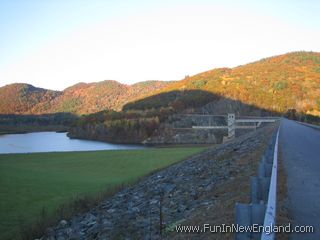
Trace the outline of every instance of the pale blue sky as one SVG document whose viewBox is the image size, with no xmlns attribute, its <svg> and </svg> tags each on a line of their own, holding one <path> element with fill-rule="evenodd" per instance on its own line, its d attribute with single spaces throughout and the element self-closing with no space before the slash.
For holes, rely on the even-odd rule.
<svg viewBox="0 0 320 240">
<path fill-rule="evenodd" d="M 90 82 L 111 79 L 130 84 L 134 82 L 153 79 L 166 80 L 178 79 L 217 67 L 232 67 L 265 57 L 292 51 L 306 50 L 320 51 L 320 1 L 314 0 L 303 1 L 299 0 L 237 1 L 223 0 L 219 1 L 199 0 L 142 1 L 138 0 L 109 1 L 54 0 L 0 0 L 0 86 L 15 82 L 27 82 L 40 87 L 55 89 L 62 89 L 80 81 Z"/>
</svg>

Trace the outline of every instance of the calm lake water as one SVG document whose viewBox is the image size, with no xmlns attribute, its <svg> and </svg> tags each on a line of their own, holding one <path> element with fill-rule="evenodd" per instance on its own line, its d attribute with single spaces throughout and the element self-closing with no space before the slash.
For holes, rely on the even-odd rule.
<svg viewBox="0 0 320 240">
<path fill-rule="evenodd" d="M 45 132 L 39 132 L 35 133 L 17 134 L 12 134 L 0 135 L 0 154 L 7 153 L 20 153 L 43 152 L 73 151 L 83 151 L 106 150 L 113 150 L 136 149 L 141 149 L 145 147 L 141 146 L 135 145 L 111 144 L 102 142 L 87 140 L 71 139 L 67 137 L 67 133 Z"/>
</svg>

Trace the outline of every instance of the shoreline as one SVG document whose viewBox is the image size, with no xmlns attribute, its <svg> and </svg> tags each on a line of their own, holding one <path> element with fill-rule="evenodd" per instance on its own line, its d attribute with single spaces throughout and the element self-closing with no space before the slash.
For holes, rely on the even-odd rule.
<svg viewBox="0 0 320 240">
<path fill-rule="evenodd" d="M 67 137 L 70 139 L 74 139 L 83 140 L 93 141 L 110 144 L 132 145 L 145 146 L 143 147 L 150 148 L 177 148 L 182 147 L 180 148 L 191 147 L 207 147 L 220 145 L 220 144 L 198 143 L 179 144 L 173 143 L 172 144 L 168 143 L 162 144 L 163 143 L 155 144 L 157 143 L 149 144 L 144 144 L 141 142 L 129 142 L 109 141 L 105 141 L 97 139 L 85 138 L 71 136 L 70 138 L 69 132 L 69 128 L 64 126 L 53 126 L 47 127 L 47 126 L 39 129 L 37 126 L 37 129 L 31 128 L 33 129 L 21 129 L 17 130 L 13 129 L 1 131 L 1 127 L 0 130 L 0 135 L 19 134 L 35 133 L 46 132 L 67 133 Z"/>
<path fill-rule="evenodd" d="M 69 128 L 68 126 L 56 125 L 52 125 L 50 126 L 21 126 L 17 127 L 13 126 L 0 126 L 0 135 L 13 134 L 22 134 L 38 132 L 58 132 L 56 133 L 68 132 Z"/>
</svg>

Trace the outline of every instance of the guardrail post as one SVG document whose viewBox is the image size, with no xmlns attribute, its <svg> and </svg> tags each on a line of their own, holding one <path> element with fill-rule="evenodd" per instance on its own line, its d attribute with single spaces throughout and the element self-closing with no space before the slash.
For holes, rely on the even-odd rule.
<svg viewBox="0 0 320 240">
<path fill-rule="evenodd" d="M 272 168 L 272 164 L 271 163 L 261 162 L 259 164 L 258 176 L 261 177 L 270 177 L 271 175 Z"/>
<path fill-rule="evenodd" d="M 258 177 L 254 176 L 256 177 L 251 177 L 251 202 L 254 203 L 262 203 L 260 202 L 266 203 L 268 199 L 268 195 L 270 182 L 270 177 Z"/>
<path fill-rule="evenodd" d="M 264 216 L 264 215 L 266 208 L 265 204 L 248 204 L 236 203 L 236 222 L 239 226 L 248 227 L 252 227 L 254 223 L 260 226 L 263 224 Z M 248 231 L 244 231 L 242 232 L 237 232 L 235 235 L 235 239 L 238 240 L 244 240 L 257 239 L 260 237 L 261 233 L 255 233 Z"/>
<path fill-rule="evenodd" d="M 248 228 L 251 224 L 251 208 L 249 204 L 236 203 L 236 224 L 238 224 L 240 226 L 248 226 Z M 243 232 L 239 233 L 236 233 L 235 236 L 235 240 L 246 240 L 251 238 L 251 236 L 250 232 Z"/>
</svg>

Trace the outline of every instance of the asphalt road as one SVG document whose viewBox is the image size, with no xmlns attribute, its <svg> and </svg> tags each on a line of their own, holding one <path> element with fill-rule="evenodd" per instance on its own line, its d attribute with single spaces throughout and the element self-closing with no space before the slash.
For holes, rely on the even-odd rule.
<svg viewBox="0 0 320 240">
<path fill-rule="evenodd" d="M 289 207 L 293 217 L 293 226 L 310 225 L 315 227 L 315 232 L 312 234 L 291 234 L 290 239 L 320 239 L 320 130 L 308 127 L 287 119 L 283 119 L 281 124 L 280 137 L 279 141 L 281 149 L 282 149 L 284 165 L 287 175 Z"/>
</svg>

